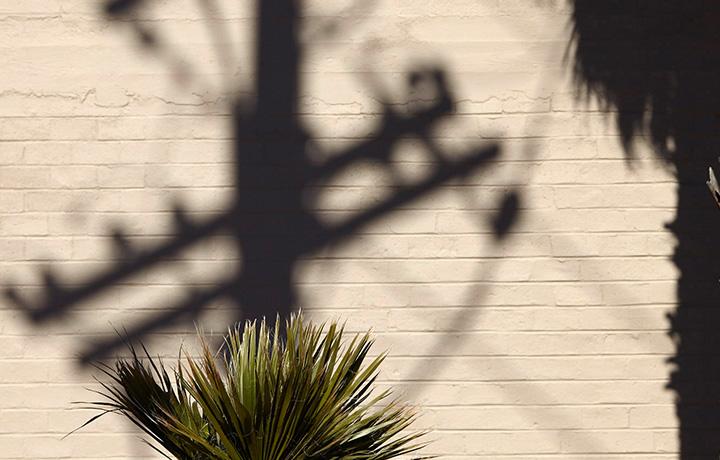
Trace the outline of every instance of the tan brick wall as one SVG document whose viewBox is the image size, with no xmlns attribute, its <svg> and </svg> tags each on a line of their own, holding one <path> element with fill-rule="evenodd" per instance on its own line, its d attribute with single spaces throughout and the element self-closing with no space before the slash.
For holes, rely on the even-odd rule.
<svg viewBox="0 0 720 460">
<path fill-rule="evenodd" d="M 440 145 L 454 151 L 498 141 L 503 151 L 499 161 L 463 182 L 455 182 L 367 227 L 346 244 L 326 249 L 303 261 L 297 272 L 302 307 L 314 318 L 343 317 L 353 330 L 374 328 L 378 350 L 389 349 L 381 383 L 394 385 L 425 410 L 420 425 L 432 429 L 433 444 L 426 451 L 450 460 L 490 459 L 677 458 L 676 425 L 671 393 L 665 389 L 673 347 L 665 315 L 674 308 L 676 271 L 670 260 L 674 241 L 663 225 L 674 216 L 675 180 L 642 145 L 634 168 L 628 168 L 610 115 L 577 100 L 565 55 L 570 21 L 564 2 L 521 0 L 380 0 L 362 3 L 312 0 L 306 6 L 301 117 L 321 147 L 339 149 L 371 136 L 382 110 L 367 80 L 376 78 L 403 104 L 405 72 L 419 64 L 439 64 L 446 70 L 458 102 L 457 113 L 432 133 Z M 187 87 L 175 83 L 168 61 L 139 50 L 127 28 L 102 20 L 95 2 L 84 0 L 21 0 L 0 2 L 0 283 L 20 285 L 25 296 L 38 293 L 40 268 L 51 263 L 68 284 L 114 262 L 109 235 L 117 225 L 148 246 L 171 232 L 172 202 L 180 201 L 197 214 L 222 210 L 229 199 L 232 183 L 227 107 L 221 93 L 220 71 L 200 14 L 191 1 L 160 1 L 150 17 L 173 51 L 197 72 Z M 183 283 L 211 282 L 234 263 L 226 258 L 229 242 L 220 236 L 188 252 L 184 258 L 114 288 L 54 323 L 32 326 L 18 309 L 3 300 L 0 316 L 0 459 L 124 459 L 153 457 L 123 420 L 107 418 L 61 441 L 61 437 L 88 418 L 88 411 L 69 410 L 71 401 L 91 399 L 92 374 L 74 362 L 86 339 L 111 334 L 184 295 Z M 327 222 L 376 202 L 391 192 L 395 178 L 376 165 L 363 164 L 318 190 L 317 214 Z M 246 92 L 251 80 L 252 2 L 225 1 L 216 25 L 233 28 L 240 71 L 233 77 Z M 503 195 L 515 189 L 522 197 L 518 223 L 500 244 L 489 229 Z M 405 141 L 395 156 L 400 177 L 409 182 L 428 172 L 428 157 L 415 142 Z M 188 325 L 163 329 L 148 339 L 151 346 L 170 352 L 194 330 Z M 220 301 L 199 320 L 206 329 L 221 330 L 233 307 Z M 338 34 L 322 35 L 333 24 Z"/>
</svg>

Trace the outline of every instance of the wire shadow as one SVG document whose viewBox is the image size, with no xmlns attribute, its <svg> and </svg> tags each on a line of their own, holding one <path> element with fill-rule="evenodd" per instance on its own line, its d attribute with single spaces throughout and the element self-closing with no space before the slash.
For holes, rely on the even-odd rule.
<svg viewBox="0 0 720 460">
<path fill-rule="evenodd" d="M 423 197 L 454 179 L 465 177 L 491 165 L 501 150 L 497 144 L 482 145 L 464 152 L 447 152 L 432 143 L 429 134 L 440 121 L 452 115 L 455 105 L 444 71 L 438 67 L 421 67 L 408 76 L 408 86 L 425 88 L 424 103 L 407 114 L 399 113 L 386 103 L 374 135 L 353 147 L 324 157 L 324 162 L 312 162 L 310 148 L 316 148 L 298 116 L 301 50 L 298 40 L 302 2 L 298 0 L 258 0 L 254 96 L 235 100 L 231 108 L 234 145 L 234 199 L 226 211 L 205 220 L 193 220 L 179 205 L 174 212 L 174 235 L 150 249 L 138 250 L 122 231 L 115 231 L 114 246 L 128 257 L 106 271 L 90 275 L 80 286 L 63 286 L 52 270 L 44 271 L 44 294 L 29 300 L 18 288 L 8 287 L 5 295 L 37 324 L 54 320 L 116 284 L 125 282 L 147 270 L 163 266 L 169 258 L 219 233 L 231 233 L 241 258 L 236 270 L 210 287 L 190 290 L 184 299 L 157 314 L 126 328 L 125 337 L 87 343 L 79 359 L 85 364 L 101 359 L 130 341 L 136 341 L 152 332 L 175 323 L 193 321 L 207 305 L 221 298 L 229 298 L 237 308 L 236 321 L 264 317 L 287 316 L 297 302 L 293 274 L 298 260 L 322 248 L 351 238 L 365 227 L 387 216 L 395 210 Z M 331 179 L 363 162 L 372 161 L 390 170 L 397 141 L 409 137 L 421 139 L 433 160 L 434 170 L 423 179 L 410 184 L 398 184 L 392 196 L 336 224 L 323 224 L 314 213 L 312 204 L 304 201 L 304 190 Z M 176 62 L 173 52 L 163 45 L 158 34 L 141 21 L 142 0 L 115 0 L 107 4 L 106 14 L 135 29 L 141 43 L 172 63 Z M 496 223 L 498 233 L 510 225 L 502 215 Z"/>
<path fill-rule="evenodd" d="M 720 230 L 720 215 L 704 186 L 708 166 L 714 163 L 720 150 L 720 4 L 714 2 L 678 0 L 652 1 L 613 1 L 572 0 L 574 34 L 571 46 L 577 84 L 589 95 L 597 96 L 606 107 L 617 111 L 616 121 L 628 159 L 632 158 L 632 145 L 636 138 L 646 138 L 651 142 L 657 155 L 669 162 L 677 172 L 678 187 L 676 218 L 668 227 L 678 240 L 672 260 L 680 272 L 677 288 L 678 307 L 670 319 L 670 334 L 676 342 L 675 356 L 671 360 L 675 367 L 667 385 L 676 393 L 676 413 L 679 420 L 680 458 L 718 458 L 720 451 L 720 362 L 718 301 L 720 297 L 720 247 L 716 240 Z"/>
</svg>

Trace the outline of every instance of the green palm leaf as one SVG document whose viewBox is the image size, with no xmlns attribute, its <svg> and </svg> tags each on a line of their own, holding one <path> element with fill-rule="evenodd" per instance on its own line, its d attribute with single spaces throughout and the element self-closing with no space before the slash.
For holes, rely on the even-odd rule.
<svg viewBox="0 0 720 460">
<path fill-rule="evenodd" d="M 335 324 L 315 326 L 305 324 L 301 315 L 292 315 L 281 331 L 279 319 L 271 329 L 266 322 L 247 322 L 230 329 L 222 359 L 212 352 L 201 336 L 202 354 L 196 359 L 186 355 L 171 372 L 146 352 L 142 358 L 131 347 L 131 358 L 117 361 L 114 367 L 97 366 L 109 378 L 109 382 L 101 382 L 102 390 L 96 391 L 106 400 L 88 404 L 102 412 L 84 425 L 107 413 L 120 412 L 150 436 L 153 448 L 161 447 L 174 458 L 184 460 L 386 460 L 417 451 L 426 444 L 419 439 L 426 433 L 406 431 L 417 415 L 394 399 L 388 391 L 374 396 L 372 388 L 385 355 L 378 356 L 364 365 L 373 342 L 368 333 L 354 336 L 348 344 L 343 340 L 344 328 Z"/>
</svg>

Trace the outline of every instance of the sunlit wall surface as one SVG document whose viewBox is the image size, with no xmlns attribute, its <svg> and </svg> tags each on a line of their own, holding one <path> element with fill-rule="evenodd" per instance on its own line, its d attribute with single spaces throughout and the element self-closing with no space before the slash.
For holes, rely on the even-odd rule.
<svg viewBox="0 0 720 460">
<path fill-rule="evenodd" d="M 424 412 L 417 427 L 430 429 L 433 442 L 424 452 L 450 460 L 493 459 L 678 458 L 678 427 L 667 359 L 675 353 L 666 315 L 676 308 L 677 270 L 671 259 L 675 237 L 663 226 L 675 217 L 676 189 L 673 171 L 637 139 L 635 159 L 628 163 L 610 108 L 577 90 L 573 73 L 571 6 L 563 2 L 521 0 L 295 1 L 293 16 L 262 22 L 255 1 L 222 0 L 216 8 L 188 0 L 152 2 L 110 19 L 101 3 L 76 0 L 27 0 L 0 3 L 0 284 L 11 293 L 0 301 L 0 459 L 156 459 L 125 420 L 109 416 L 62 440 L 93 413 L 73 408 L 71 401 L 93 400 L 93 370 L 82 362 L 123 352 L 111 345 L 117 330 L 135 331 L 153 352 L 174 358 L 181 343 L 192 344 L 196 325 L 216 335 L 244 315 L 244 302 L 258 314 L 266 286 L 268 316 L 291 306 L 318 320 L 340 318 L 355 332 L 373 328 L 377 352 L 388 350 L 380 386 L 391 385 Z M 247 273 L 257 273 L 251 294 L 224 291 L 184 312 L 175 309 L 215 287 L 243 280 Z M 191 233 L 225 212 L 232 217 L 211 231 Z M 154 253 L 176 241 L 185 242 L 167 253 Z M 261 132 L 243 127 L 256 122 Z"/>
</svg>

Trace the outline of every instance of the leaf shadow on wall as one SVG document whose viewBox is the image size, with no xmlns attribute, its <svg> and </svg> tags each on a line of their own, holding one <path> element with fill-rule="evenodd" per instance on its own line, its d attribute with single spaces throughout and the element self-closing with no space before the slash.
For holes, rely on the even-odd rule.
<svg viewBox="0 0 720 460">
<path fill-rule="evenodd" d="M 81 356 L 81 363 L 93 362 L 124 346 L 126 341 L 135 341 L 175 323 L 194 321 L 207 306 L 222 298 L 230 299 L 236 307 L 235 321 L 264 317 L 287 316 L 296 304 L 294 270 L 300 258 L 311 255 L 323 247 L 349 241 L 366 227 L 455 180 L 460 180 L 492 165 L 500 153 L 499 145 L 492 143 L 459 152 L 447 152 L 433 142 L 432 132 L 438 122 L 451 116 L 455 110 L 455 100 L 444 70 L 438 66 L 421 66 L 407 76 L 407 87 L 419 94 L 419 101 L 407 114 L 398 111 L 380 95 L 383 105 L 374 134 L 350 148 L 322 156 L 324 161 L 312 161 L 312 150 L 319 148 L 303 126 L 298 111 L 302 50 L 298 38 L 301 19 L 301 2 L 297 0 L 257 0 L 255 81 L 252 96 L 234 99 L 230 108 L 233 136 L 234 199 L 227 210 L 204 220 L 193 218 L 179 205 L 174 212 L 174 234 L 150 249 L 137 249 L 130 238 L 119 229 L 113 238 L 117 251 L 129 256 L 105 272 L 91 274 L 81 285 L 64 286 L 52 270 L 44 271 L 44 294 L 31 300 L 18 288 L 8 287 L 5 294 L 37 324 L 57 320 L 75 307 L 92 299 L 113 286 L 127 282 L 147 270 L 156 269 L 185 250 L 217 234 L 232 235 L 240 257 L 237 269 L 213 285 L 189 289 L 185 299 L 127 328 L 123 337 L 88 343 Z M 306 202 L 306 190 L 367 162 L 380 165 L 391 173 L 401 165 L 393 160 L 397 143 L 406 138 L 418 139 L 425 147 L 432 169 L 425 177 L 412 183 L 394 183 L 392 195 L 337 223 L 325 224 L 315 215 L 313 203 Z M 116 0 L 108 3 L 106 13 L 110 18 L 135 31 L 140 43 L 173 68 L 181 79 L 190 75 L 149 22 L 142 20 L 142 0 Z M 498 207 L 501 211 L 492 224 L 498 237 L 504 236 L 516 221 L 518 194 L 513 191 Z M 221 31 L 211 27 L 219 59 L 230 59 L 220 45 L 224 39 Z M 214 5 L 208 0 L 198 0 L 207 13 L 212 13 Z"/>
<path fill-rule="evenodd" d="M 571 0 L 574 31 L 571 47 L 578 86 L 616 112 L 616 121 L 628 161 L 633 159 L 633 143 L 636 139 L 649 141 L 657 154 L 676 170 L 678 185 L 676 218 L 668 227 L 678 240 L 673 259 L 680 273 L 677 285 L 677 310 L 670 318 L 670 334 L 676 344 L 676 353 L 671 361 L 674 366 L 668 385 L 676 394 L 676 413 L 680 424 L 679 445 L 681 458 L 718 458 L 720 452 L 720 352 L 718 339 L 720 326 L 720 245 L 717 238 L 720 233 L 720 213 L 705 187 L 708 166 L 716 164 L 720 146 L 720 3 L 710 1 L 656 0 Z"/>
</svg>

